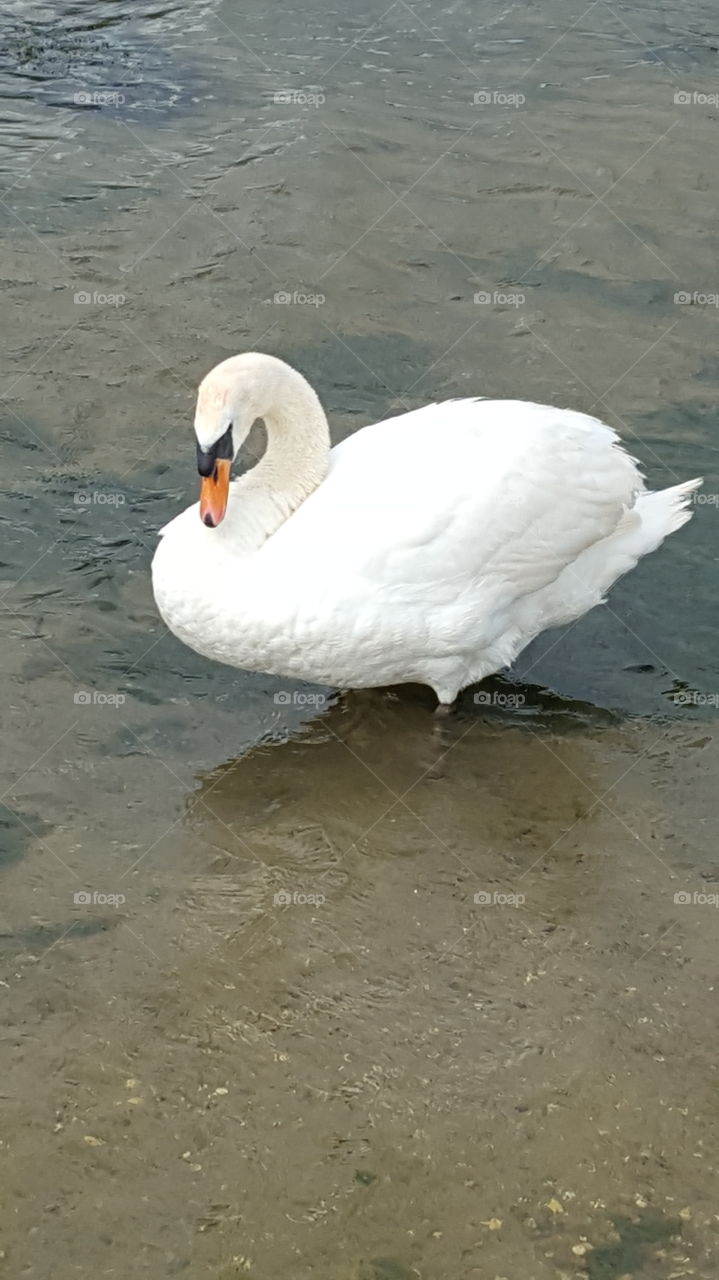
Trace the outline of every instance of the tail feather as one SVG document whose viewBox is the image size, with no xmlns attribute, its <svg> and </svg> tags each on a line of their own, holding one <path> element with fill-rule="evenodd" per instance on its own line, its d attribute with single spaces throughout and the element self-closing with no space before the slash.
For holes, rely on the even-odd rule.
<svg viewBox="0 0 719 1280">
<path fill-rule="evenodd" d="M 703 484 L 703 478 L 697 478 L 660 491 L 642 493 L 637 500 L 635 509 L 641 518 L 640 533 L 644 544 L 638 554 L 647 554 L 657 549 L 665 537 L 679 529 L 692 518 L 691 502 L 693 493 Z"/>
<path fill-rule="evenodd" d="M 702 479 L 695 479 L 661 491 L 640 493 L 634 506 L 626 511 L 616 530 L 612 534 L 584 550 L 575 561 L 566 567 L 552 584 L 541 593 L 541 625 L 534 634 L 548 626 L 562 625 L 573 620 L 600 603 L 617 580 L 634 567 L 642 557 L 656 550 L 667 536 L 683 526 L 693 514 L 689 508 L 692 496 L 702 483 Z"/>
</svg>

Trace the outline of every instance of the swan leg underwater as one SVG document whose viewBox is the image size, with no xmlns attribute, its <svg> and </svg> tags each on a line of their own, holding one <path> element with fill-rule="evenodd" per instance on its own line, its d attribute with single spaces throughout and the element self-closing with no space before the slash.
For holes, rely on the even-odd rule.
<svg viewBox="0 0 719 1280">
<path fill-rule="evenodd" d="M 152 565 L 153 590 L 160 614 L 173 634 L 199 654 L 232 666 L 346 689 L 418 682 L 433 688 L 441 708 L 450 708 L 462 689 L 507 666 L 543 630 L 573 621 L 602 601 L 616 580 L 691 518 L 689 506 L 698 478 L 657 492 L 647 491 L 636 463 L 609 425 L 580 412 L 517 400 L 460 399 L 437 403 L 367 426 L 331 449 L 327 419 L 316 393 L 301 374 L 277 357 L 251 352 L 225 359 L 200 384 L 195 419 L 200 499 L 165 526 Z M 267 450 L 253 469 L 231 481 L 232 462 L 258 418 L 266 424 Z"/>
</svg>

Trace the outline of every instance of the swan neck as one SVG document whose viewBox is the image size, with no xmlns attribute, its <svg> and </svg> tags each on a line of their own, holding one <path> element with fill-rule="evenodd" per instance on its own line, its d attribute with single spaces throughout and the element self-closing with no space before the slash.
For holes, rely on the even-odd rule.
<svg viewBox="0 0 719 1280">
<path fill-rule="evenodd" d="M 277 388 L 277 394 L 264 414 L 267 442 L 265 453 L 250 476 L 254 477 L 254 485 L 260 486 L 278 502 L 284 520 L 317 488 L 326 475 L 329 461 L 330 441 L 327 419 L 316 393 L 300 375 L 292 371 L 295 376 Z"/>
</svg>

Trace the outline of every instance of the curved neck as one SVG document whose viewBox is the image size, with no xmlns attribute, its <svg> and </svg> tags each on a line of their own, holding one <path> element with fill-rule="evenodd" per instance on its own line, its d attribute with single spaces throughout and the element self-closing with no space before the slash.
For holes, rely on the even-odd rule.
<svg viewBox="0 0 719 1280">
<path fill-rule="evenodd" d="M 261 415 L 265 424 L 267 440 L 266 450 L 254 468 L 233 482 L 227 516 L 220 529 L 226 524 L 236 544 L 239 538 L 244 550 L 256 549 L 279 528 L 324 479 L 329 465 L 330 437 L 327 419 L 318 397 L 310 385 L 296 370 L 284 364 L 281 375 L 273 378 L 268 406 Z"/>
<path fill-rule="evenodd" d="M 324 479 L 328 466 L 330 446 L 329 429 L 325 413 L 315 392 L 300 374 L 288 369 L 293 376 L 278 387 L 278 394 L 264 415 L 267 438 L 267 449 L 251 474 L 257 483 L 272 490 L 281 501 L 287 518 Z"/>
</svg>

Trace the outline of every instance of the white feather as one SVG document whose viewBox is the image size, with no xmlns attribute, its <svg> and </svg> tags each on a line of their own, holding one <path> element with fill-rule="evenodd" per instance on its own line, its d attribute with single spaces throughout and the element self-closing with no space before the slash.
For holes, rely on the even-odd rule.
<svg viewBox="0 0 719 1280">
<path fill-rule="evenodd" d="M 698 479 L 654 494 L 646 491 L 636 464 L 607 425 L 582 413 L 519 401 L 460 400 L 432 405 L 364 428 L 328 452 L 325 417 L 307 382 L 275 358 L 252 354 L 227 361 L 204 379 L 195 427 L 204 444 L 219 437 L 230 419 L 242 439 L 258 415 L 265 418 L 269 444 L 266 458 L 232 485 L 226 518 L 216 530 L 203 527 L 195 504 L 167 526 L 153 562 L 153 585 L 158 607 L 171 630 L 199 653 L 232 665 L 346 688 L 416 681 L 431 685 L 441 702 L 451 703 L 462 688 L 511 663 L 539 631 L 573 620 L 600 602 L 615 581 L 691 517 L 687 506 Z"/>
</svg>

